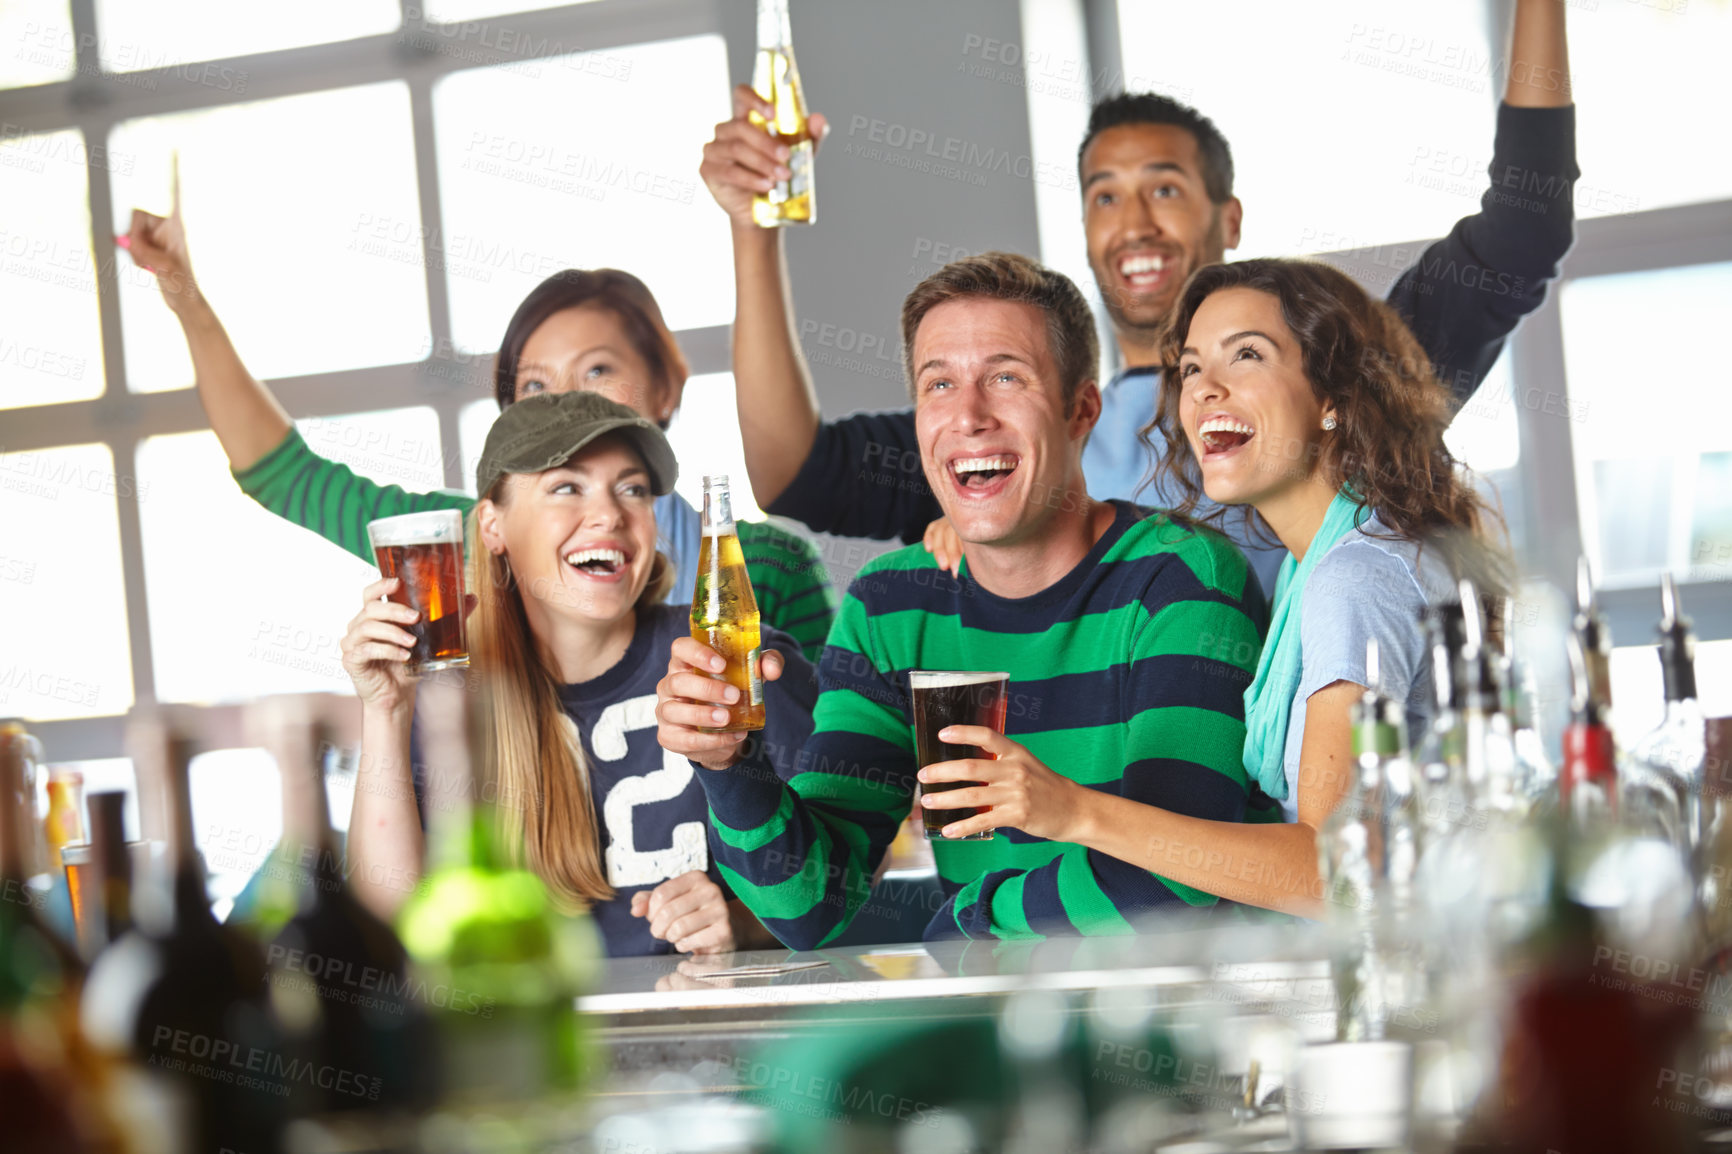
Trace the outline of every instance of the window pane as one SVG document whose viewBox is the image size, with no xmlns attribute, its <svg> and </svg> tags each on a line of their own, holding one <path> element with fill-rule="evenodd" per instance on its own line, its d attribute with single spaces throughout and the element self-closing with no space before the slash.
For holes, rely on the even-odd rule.
<svg viewBox="0 0 1732 1154">
<path fill-rule="evenodd" d="M 1156 90 L 1192 105 L 1215 122 L 1231 143 L 1237 176 L 1235 191 L 1246 203 L 1242 243 L 1235 258 L 1326 251 L 1443 235 L 1459 217 L 1474 212 L 1485 186 L 1494 129 L 1493 103 L 1505 74 L 1488 41 L 1483 4 L 1376 0 L 1246 0 L 1231 4 L 1199 4 L 1189 0 L 1140 0 L 1119 5 L 1126 90 Z M 1318 149 L 1323 138 L 1346 146 Z"/>
<path fill-rule="evenodd" d="M 75 38 L 72 30 L 69 3 L 65 0 L 8 0 L 0 9 L 0 88 L 30 86 L 65 79 L 73 75 L 75 67 Z"/>
<path fill-rule="evenodd" d="M 281 788 L 275 760 L 263 749 L 214 750 L 194 757 L 188 769 L 196 841 L 208 870 L 207 892 L 218 918 L 226 918 L 235 898 L 274 849 L 282 834 Z"/>
<path fill-rule="evenodd" d="M 1480 474 L 1516 467 L 1519 460 L 1520 448 L 1519 414 L 1512 396 L 1511 356 L 1506 348 L 1469 401 L 1456 415 L 1446 432 L 1445 441 L 1453 455 Z"/>
<path fill-rule="evenodd" d="M 111 133 L 112 148 L 138 162 L 114 173 L 115 231 L 126 231 L 133 206 L 164 214 L 169 208 L 171 152 L 179 149 L 184 218 L 194 271 L 250 370 L 264 379 L 422 360 L 430 342 L 420 245 L 381 252 L 371 238 L 382 228 L 419 236 L 419 212 L 408 91 L 402 83 L 387 83 L 124 122 Z M 138 393 L 189 387 L 194 377 L 180 330 L 148 274 L 122 277 L 121 303 L 129 387 Z"/>
<path fill-rule="evenodd" d="M 298 0 L 294 4 L 270 6 L 268 12 L 235 5 L 233 0 L 96 0 L 101 60 L 105 71 L 124 72 L 179 66 L 189 61 L 206 61 L 391 32 L 399 27 L 401 14 L 397 0 Z M 223 91 L 243 91 L 248 75 L 241 69 L 210 70 L 186 68 L 187 75 Z"/>
<path fill-rule="evenodd" d="M 112 454 L 106 445 L 83 445 L 0 455 L 0 525 L 5 526 L 5 540 L 0 545 L 0 605 L 4 606 L 6 650 L 0 657 L 0 714 L 40 721 L 124 714 L 134 702 L 116 499 L 139 500 L 143 512 L 154 493 L 131 477 L 115 477 Z"/>
<path fill-rule="evenodd" d="M 91 225 L 88 207 L 87 163 L 95 161 L 130 167 L 132 159 L 111 152 L 91 158 L 78 130 L 10 137 L 0 125 L 0 204 L 5 205 L 5 220 L 0 226 L 0 395 L 0 409 L 93 398 L 103 394 L 104 378 L 95 272 L 90 250 Z"/>
<path fill-rule="evenodd" d="M 731 372 L 691 376 L 686 385 L 681 405 L 671 423 L 667 435 L 681 467 L 676 489 L 697 509 L 702 509 L 702 477 L 707 474 L 727 474 L 735 513 L 740 520 L 763 520 L 765 516 L 755 499 L 746 470 L 738 420 L 734 380 Z"/>
<path fill-rule="evenodd" d="M 1569 44 L 1575 100 L 1582 111 L 1577 122 L 1581 179 L 1574 194 L 1578 216 L 1589 217 L 1732 197 L 1732 154 L 1722 147 L 1702 147 L 1704 130 L 1724 138 L 1727 130 L 1726 110 L 1732 107 L 1732 75 L 1724 64 L 1732 52 L 1732 5 L 1694 0 L 1648 0 L 1642 3 L 1573 4 L 1569 10 Z M 1679 111 L 1669 114 L 1631 96 L 1631 77 L 1664 77 L 1665 107 Z"/>
<path fill-rule="evenodd" d="M 212 432 L 149 438 L 139 447 L 139 473 L 152 498 L 143 508 L 143 546 L 158 699 L 166 701 L 232 702 L 280 692 L 354 692 L 340 664 L 339 640 L 360 605 L 360 589 L 378 577 L 375 567 L 269 512 L 241 493 L 229 477 L 226 461 Z M 439 445 L 437 418 L 432 409 L 413 408 L 301 423 L 305 433 L 327 448 L 344 443 Z M 388 453 L 362 453 L 359 459 L 373 479 L 425 489 L 432 474 L 427 467 L 405 466 Z"/>
<path fill-rule="evenodd" d="M 464 489 L 472 495 L 476 495 L 474 487 L 475 471 L 484 447 L 487 434 L 500 414 L 497 402 L 493 400 L 471 402 L 463 408 L 459 416 L 459 434 L 463 465 Z"/>
<path fill-rule="evenodd" d="M 475 20 L 521 12 L 536 11 L 565 6 L 574 0 L 428 0 L 425 6 L 426 16 L 430 21 L 449 22 L 464 20 Z"/>
<path fill-rule="evenodd" d="M 1724 563 L 1732 556 L 1732 487 L 1726 484 L 1732 441 L 1732 394 L 1700 351 L 1700 334 L 1716 332 L 1732 312 L 1732 262 L 1580 279 L 1564 282 L 1560 298 L 1577 484 L 1585 548 L 1608 584 L 1652 583 L 1663 568 L 1682 575 L 1694 565 Z"/>
<path fill-rule="evenodd" d="M 618 267 L 639 275 L 656 295 L 667 322 L 675 330 L 728 323 L 733 313 L 731 255 L 725 219 L 696 176 L 702 146 L 730 113 L 726 54 L 721 37 L 710 35 L 460 72 L 437 82 L 433 94 L 444 222 L 438 242 L 449 287 L 454 339 L 464 350 L 494 350 L 517 303 L 538 283 L 562 267 Z"/>
<path fill-rule="evenodd" d="M 1617 743 L 1626 751 L 1663 719 L 1665 705 L 1663 679 L 1655 645 L 1613 648 L 1610 671 L 1613 703 L 1612 720 Z M 1732 640 L 1698 641 L 1695 664 L 1700 702 L 1707 717 L 1732 716 Z M 1688 591 L 1679 594 L 1685 613 L 1689 614 Z M 1658 596 L 1654 604 L 1654 617 L 1658 620 Z"/>
</svg>

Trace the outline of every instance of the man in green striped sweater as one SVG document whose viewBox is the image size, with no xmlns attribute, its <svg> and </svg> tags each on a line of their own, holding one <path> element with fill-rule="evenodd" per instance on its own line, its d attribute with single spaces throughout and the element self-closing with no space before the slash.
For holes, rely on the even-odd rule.
<svg viewBox="0 0 1732 1154">
<path fill-rule="evenodd" d="M 907 674 L 913 669 L 1009 671 L 1006 734 L 953 726 L 945 740 L 982 746 L 996 759 L 947 762 L 919 772 L 924 780 L 983 782 L 942 796 L 941 807 L 986 807 L 979 816 L 951 824 L 933 848 L 947 898 L 926 936 L 1012 937 L 1129 932 L 1137 915 L 1162 908 L 1213 906 L 1215 899 L 1090 847 L 1128 804 L 1146 803 L 1196 817 L 1238 821 L 1247 815 L 1242 696 L 1257 663 L 1264 604 L 1241 553 L 1219 533 L 1181 527 L 1126 502 L 1094 502 L 1085 491 L 1080 452 L 1100 413 L 1097 340 L 1088 307 L 1070 280 L 1023 257 L 991 253 L 952 263 L 917 287 L 904 304 L 902 326 L 923 468 L 965 547 L 961 577 L 952 579 L 919 545 L 888 554 L 864 569 L 849 589 L 818 668 L 821 688 L 814 729 L 786 783 L 770 767 L 769 752 L 736 735 L 700 732 L 735 691 L 704 675 L 715 655 L 691 639 L 677 640 L 658 694 L 659 737 L 665 748 L 695 760 L 711 807 L 711 845 L 729 885 L 786 945 L 814 949 L 839 935 L 869 895 L 870 879 L 918 788 Z M 764 677 L 781 676 L 780 660 L 765 656 Z M 951 840 L 988 829 L 991 840 Z"/>
</svg>

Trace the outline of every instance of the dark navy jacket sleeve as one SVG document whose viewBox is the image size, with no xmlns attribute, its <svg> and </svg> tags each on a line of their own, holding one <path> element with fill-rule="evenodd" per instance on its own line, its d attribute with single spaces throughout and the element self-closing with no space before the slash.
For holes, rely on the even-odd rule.
<svg viewBox="0 0 1732 1154">
<path fill-rule="evenodd" d="M 1407 322 L 1457 405 L 1464 404 L 1484 379 L 1518 321 L 1543 303 L 1547 283 L 1558 275 L 1559 265 L 1573 241 L 1573 198 L 1576 178 L 1575 108 L 1521 108 L 1503 104 L 1499 107 L 1490 181 L 1478 213 L 1460 220 L 1446 237 L 1428 247 L 1415 265 L 1405 269 L 1389 292 L 1388 302 Z"/>
<path fill-rule="evenodd" d="M 886 539 L 899 538 L 910 545 L 921 540 L 928 525 L 944 514 L 923 475 L 912 409 L 858 414 L 820 424 L 814 444 L 798 474 L 766 511 L 802 522 L 813 530 L 847 536 Z"/>
</svg>

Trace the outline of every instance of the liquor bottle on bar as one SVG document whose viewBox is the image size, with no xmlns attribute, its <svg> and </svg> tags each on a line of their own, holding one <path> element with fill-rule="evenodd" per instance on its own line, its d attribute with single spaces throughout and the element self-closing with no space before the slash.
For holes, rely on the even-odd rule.
<svg viewBox="0 0 1732 1154">
<path fill-rule="evenodd" d="M 1369 1041 L 1383 1038 L 1386 1019 L 1378 929 L 1388 888 L 1392 850 L 1403 855 L 1415 849 L 1413 828 L 1389 828 L 1386 818 L 1390 789 L 1384 773 L 1388 762 L 1403 755 L 1403 720 L 1379 692 L 1378 646 L 1374 637 L 1368 642 L 1367 679 L 1371 683 L 1353 709 L 1352 728 L 1356 775 L 1352 788 L 1320 826 L 1317 835 L 1320 871 L 1327 918 L 1337 929 L 1331 969 L 1337 994 L 1339 1041 Z"/>
<path fill-rule="evenodd" d="M 1705 831 L 1702 801 L 1706 722 L 1697 694 L 1694 660 L 1695 640 L 1690 621 L 1681 614 L 1675 582 L 1669 572 L 1661 578 L 1662 615 L 1659 627 L 1659 651 L 1666 705 L 1662 722 L 1633 746 L 1628 759 L 1631 786 L 1671 791 L 1678 825 L 1674 841 L 1687 858 L 1692 859 L 1701 845 Z"/>
<path fill-rule="evenodd" d="M 739 690 L 739 700 L 729 708 L 729 719 L 708 732 L 761 730 L 765 723 L 764 693 L 760 667 L 761 653 L 760 615 L 733 518 L 728 478 L 724 475 L 707 475 L 704 479 L 701 542 L 691 615 L 691 634 L 726 659 L 726 669 L 712 677 L 729 682 Z"/>
<path fill-rule="evenodd" d="M 1617 819 L 1619 804 L 1615 746 L 1602 704 L 1595 692 L 1595 674 L 1579 630 L 1566 639 L 1572 679 L 1571 723 L 1565 729 L 1562 746 L 1563 756 L 1558 779 L 1560 813 L 1581 831 L 1602 831 Z"/>
<path fill-rule="evenodd" d="M 1466 641 L 1464 616 L 1460 604 L 1450 602 L 1426 607 L 1423 617 L 1435 696 L 1435 711 L 1430 725 L 1419 744 L 1417 756 L 1427 853 L 1462 826 L 1473 821 L 1477 800 L 1468 777 L 1465 674 L 1459 658 Z"/>
<path fill-rule="evenodd" d="M 346 882 L 341 851 L 330 825 L 321 754 L 333 748 L 327 729 L 312 718 L 304 704 L 290 697 L 261 703 L 267 743 L 277 762 L 282 784 L 284 834 L 266 869 L 277 869 L 288 880 L 294 906 L 267 948 L 273 1003 L 299 1056 L 317 1068 L 339 1072 L 334 1078 L 297 1084 L 291 1102 L 296 1115 L 406 1112 L 432 1103 L 431 1027 L 423 1006 L 412 997 L 407 952 L 391 928 L 358 902 Z"/>
<path fill-rule="evenodd" d="M 247 935 L 214 919 L 206 893 L 204 865 L 195 844 L 188 774 L 191 744 L 156 717 L 136 723 L 128 739 L 139 774 L 140 794 L 157 793 L 168 819 L 168 855 L 134 902 L 135 927 L 97 958 L 83 992 L 81 1015 L 86 1037 L 114 1060 L 131 1062 L 119 1095 L 134 1132 L 149 1132 L 164 1150 L 278 1152 L 288 1091 L 303 1073 L 294 1063 L 271 1007 L 264 954 Z"/>
<path fill-rule="evenodd" d="M 468 692 L 460 683 L 439 681 L 422 684 L 418 702 L 428 769 L 426 806 L 429 817 L 429 867 L 398 917 L 397 928 L 411 958 L 414 990 L 449 991 L 448 996 L 434 997 L 429 1011 L 438 1039 L 439 1092 L 446 1106 L 498 1108 L 505 1103 L 536 1099 L 577 1086 L 591 1061 L 574 1000 L 587 986 L 601 947 L 586 918 L 562 914 L 535 873 L 511 862 L 500 840 L 500 821 L 532 821 L 533 799 L 501 795 L 479 716 L 487 695 Z"/>
<path fill-rule="evenodd" d="M 42 913 L 46 893 L 31 883 L 37 840 L 35 836 L 36 785 L 32 770 L 39 748 L 34 739 L 16 724 L 0 725 L 0 1009 L 11 998 L 75 989 L 83 974 L 83 966 L 74 948 L 49 923 Z"/>
<path fill-rule="evenodd" d="M 1499 661 L 1498 678 L 1503 695 L 1504 711 L 1512 730 L 1512 744 L 1517 761 L 1517 788 L 1531 812 L 1534 806 L 1555 789 L 1556 771 L 1549 758 L 1537 726 L 1537 709 L 1538 686 L 1531 663 L 1524 658 L 1516 643 L 1516 597 L 1510 596 L 1503 599 L 1503 645 Z"/>
<path fill-rule="evenodd" d="M 1497 678 L 1497 662 L 1489 641 L 1478 592 L 1469 580 L 1458 582 L 1464 634 L 1458 660 L 1461 668 L 1467 778 L 1476 796 L 1476 807 L 1489 819 L 1515 821 L 1526 815 L 1526 800 L 1517 786 L 1518 767 L 1510 721 L 1503 708 L 1503 694 Z"/>
<path fill-rule="evenodd" d="M 1590 693 L 1603 717 L 1608 716 L 1613 705 L 1609 667 L 1612 644 L 1610 628 L 1598 605 L 1587 559 L 1579 556 L 1577 570 L 1577 611 L 1573 621 L 1573 630 L 1580 646 Z"/>
<path fill-rule="evenodd" d="M 788 0 L 758 0 L 758 43 L 753 82 L 756 93 L 773 107 L 772 117 L 767 119 L 754 112 L 749 116 L 752 123 L 763 127 L 790 152 L 784 164 L 790 171 L 790 176 L 776 182 L 772 188 L 753 197 L 753 220 L 761 227 L 814 223 L 816 216 L 814 177 L 815 144 L 810 131 L 806 102 L 792 46 Z"/>
<path fill-rule="evenodd" d="M 111 1103 L 113 1067 L 84 1039 L 78 1015 L 86 970 L 72 946 L 40 912 L 47 899 L 40 887 L 25 888 L 24 877 L 42 847 L 35 818 L 36 781 L 34 762 L 40 762 L 40 746 L 17 725 L 0 725 L 0 1034 L 0 1149 L 85 1154 L 140 1154 L 147 1149 L 125 1134 Z M 73 1122 L 66 1130 L 57 1121 L 62 1107 Z"/>
<path fill-rule="evenodd" d="M 124 836 L 124 811 L 126 796 L 124 791 L 101 791 L 88 796 L 90 841 L 86 847 L 68 847 L 66 870 L 79 928 L 80 950 L 90 963 L 131 928 L 133 856 Z"/>
</svg>

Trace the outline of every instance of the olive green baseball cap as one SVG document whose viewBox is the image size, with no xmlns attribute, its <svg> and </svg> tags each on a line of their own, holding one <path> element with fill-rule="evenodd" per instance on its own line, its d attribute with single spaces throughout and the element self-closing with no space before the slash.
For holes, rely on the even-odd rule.
<svg viewBox="0 0 1732 1154">
<path fill-rule="evenodd" d="M 488 434 L 476 473 L 477 493 L 485 497 L 500 477 L 509 474 L 536 474 L 561 465 L 596 439 L 613 432 L 623 434 L 641 454 L 650 474 L 652 492 L 658 497 L 672 491 L 678 475 L 677 460 L 661 428 L 632 409 L 591 391 L 533 395 L 510 405 L 497 417 Z"/>
</svg>

